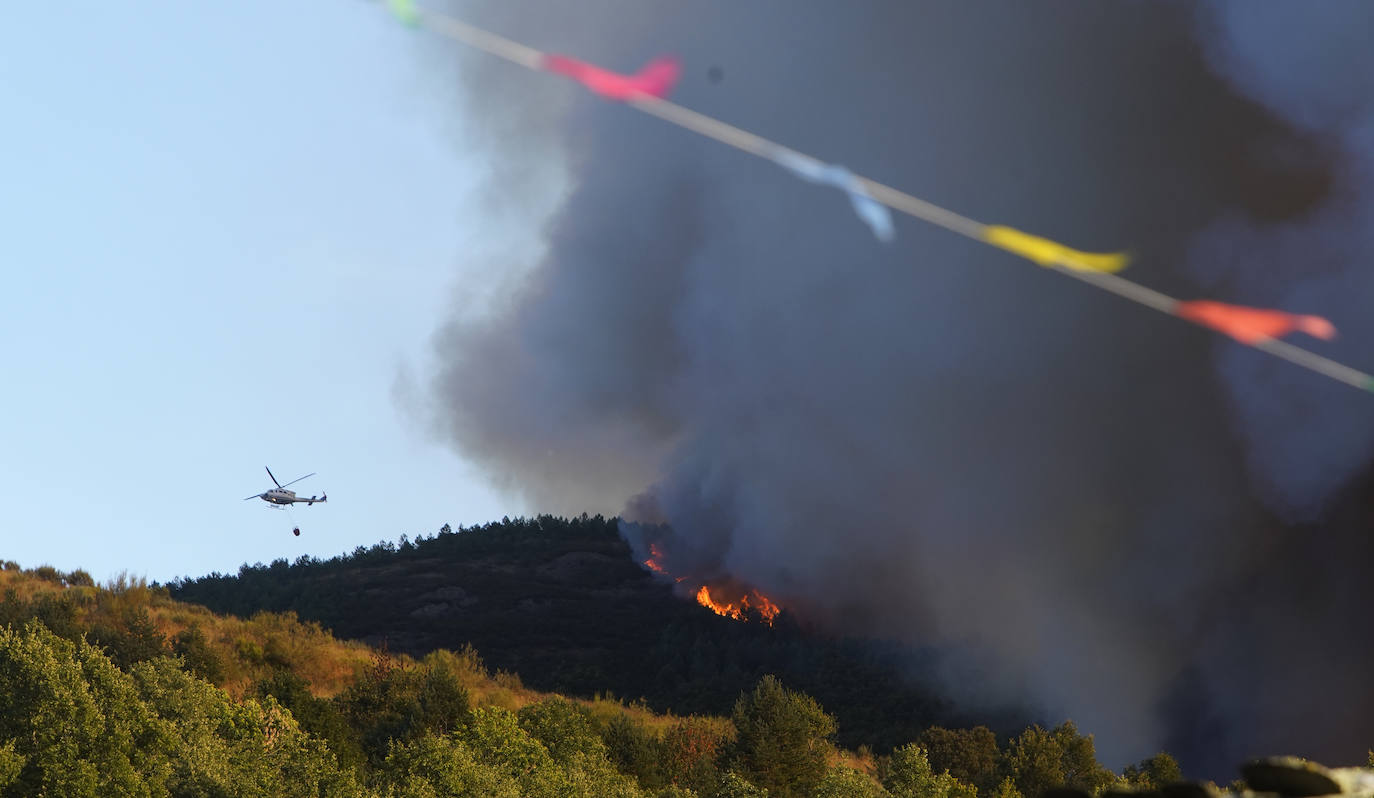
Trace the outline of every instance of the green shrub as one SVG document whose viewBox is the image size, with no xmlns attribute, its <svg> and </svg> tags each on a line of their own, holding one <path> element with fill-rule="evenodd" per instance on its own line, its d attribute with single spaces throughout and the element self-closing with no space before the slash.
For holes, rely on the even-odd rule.
<svg viewBox="0 0 1374 798">
<path fill-rule="evenodd" d="M 811 794 L 826 772 L 826 755 L 833 747 L 831 741 L 836 730 L 835 721 L 810 696 L 785 689 L 772 675 L 762 678 L 753 691 L 742 694 L 736 703 L 732 716 L 738 735 L 735 760 L 738 767 L 755 784 L 768 790 L 774 798 L 789 798 Z"/>
</svg>

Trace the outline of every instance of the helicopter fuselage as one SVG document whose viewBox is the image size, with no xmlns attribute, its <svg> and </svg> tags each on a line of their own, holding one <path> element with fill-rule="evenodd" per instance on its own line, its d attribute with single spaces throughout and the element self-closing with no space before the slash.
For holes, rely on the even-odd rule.
<svg viewBox="0 0 1374 798">
<path fill-rule="evenodd" d="M 296 499 L 295 492 L 289 490 L 279 489 L 273 489 L 262 494 L 262 498 L 266 501 L 276 504 L 288 504 L 293 503 Z"/>
<path fill-rule="evenodd" d="M 273 505 L 286 506 L 295 503 L 305 503 L 310 506 L 318 502 L 322 503 L 327 501 L 327 495 L 322 494 L 318 497 L 313 495 L 308 498 L 298 498 L 295 492 L 287 489 L 286 485 L 293 484 L 314 475 L 313 472 L 289 482 L 284 485 L 278 482 L 269 469 L 266 471 L 276 486 L 262 493 L 246 497 L 245 502 L 254 498 L 259 498 Z"/>
<path fill-rule="evenodd" d="M 282 505 L 288 505 L 294 503 L 305 503 L 310 504 L 327 501 L 325 497 L 317 498 L 313 497 L 307 498 L 298 498 L 294 491 L 283 489 L 272 489 L 260 495 L 263 500 L 273 504 Z"/>
</svg>

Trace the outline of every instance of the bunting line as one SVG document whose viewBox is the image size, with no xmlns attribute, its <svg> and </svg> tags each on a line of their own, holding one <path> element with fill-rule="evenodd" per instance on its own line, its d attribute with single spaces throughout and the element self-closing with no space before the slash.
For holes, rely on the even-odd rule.
<svg viewBox="0 0 1374 798">
<path fill-rule="evenodd" d="M 858 185 L 852 172 L 840 165 L 827 165 L 817 168 L 812 164 L 795 160 L 786 153 L 773 153 L 772 160 L 799 177 L 810 182 L 831 186 L 846 192 L 857 215 L 865 222 L 880 241 L 891 242 L 895 237 L 895 228 L 887 207 L 873 199 Z"/>
<path fill-rule="evenodd" d="M 644 83 L 644 75 L 625 77 L 564 56 L 553 56 L 436 11 L 418 7 L 413 0 L 383 0 L 394 16 L 411 27 L 421 27 L 528 69 L 562 74 L 579 81 L 589 74 L 588 88 L 669 123 L 783 166 L 802 178 L 840 188 L 849 194 L 856 211 L 883 241 L 886 234 L 882 221 L 866 207 L 866 199 L 962 236 L 997 247 L 1132 302 L 1225 334 L 1237 341 L 1356 388 L 1374 393 L 1374 376 L 1273 337 L 1273 330 L 1328 330 L 1334 336 L 1334 330 L 1326 319 L 1205 302 L 1195 304 L 1211 306 L 1203 313 L 1195 306 L 1115 274 L 1129 263 L 1127 253 L 1088 253 L 1009 227 L 980 222 L 871 179 L 863 177 L 750 132 L 666 100 L 675 73 L 664 83 L 660 80 Z M 1287 317 L 1289 323 L 1260 328 L 1246 326 L 1245 319 L 1258 313 Z"/>
<path fill-rule="evenodd" d="M 1370 392 L 1374 392 L 1374 376 L 1367 374 L 1281 340 L 1269 338 L 1250 345 L 1256 348 L 1336 380 Z"/>
</svg>

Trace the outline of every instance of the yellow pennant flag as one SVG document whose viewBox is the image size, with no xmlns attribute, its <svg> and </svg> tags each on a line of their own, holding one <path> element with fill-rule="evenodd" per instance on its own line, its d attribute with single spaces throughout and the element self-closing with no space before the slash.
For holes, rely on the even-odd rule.
<svg viewBox="0 0 1374 798">
<path fill-rule="evenodd" d="M 1055 265 L 1081 271 L 1116 272 L 1122 270 L 1130 262 L 1127 253 L 1089 253 L 1075 250 L 1064 245 L 1005 226 L 989 225 L 984 228 L 983 237 L 986 242 L 1031 260 L 1043 266 Z"/>
</svg>

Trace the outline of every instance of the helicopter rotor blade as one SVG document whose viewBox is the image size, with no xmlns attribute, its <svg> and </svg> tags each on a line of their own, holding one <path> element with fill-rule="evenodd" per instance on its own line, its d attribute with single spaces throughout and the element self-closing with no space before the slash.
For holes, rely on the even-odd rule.
<svg viewBox="0 0 1374 798">
<path fill-rule="evenodd" d="M 245 501 L 253 499 L 260 498 L 264 494 L 255 494 L 255 495 L 247 497 L 244 499 Z"/>
<path fill-rule="evenodd" d="M 265 467 L 269 476 L 277 487 L 280 488 L 284 487 L 275 479 L 275 477 L 270 470 L 271 469 Z"/>
<path fill-rule="evenodd" d="M 307 478 L 315 475 L 315 471 L 311 473 L 306 475 L 298 478 L 289 482 L 284 485 L 279 485 L 280 488 L 284 488 L 295 483 Z"/>
</svg>

